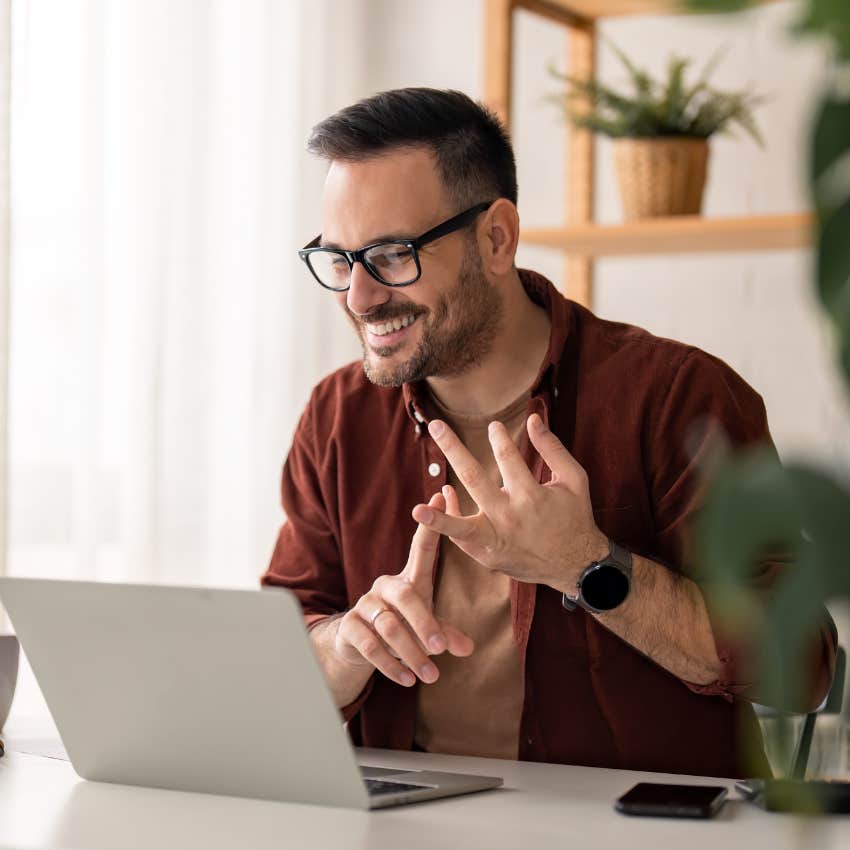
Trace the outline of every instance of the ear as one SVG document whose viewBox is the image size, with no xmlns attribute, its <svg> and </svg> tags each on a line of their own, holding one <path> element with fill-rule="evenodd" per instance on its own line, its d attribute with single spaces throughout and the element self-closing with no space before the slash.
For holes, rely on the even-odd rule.
<svg viewBox="0 0 850 850">
<path fill-rule="evenodd" d="M 509 199 L 499 198 L 485 213 L 479 225 L 479 246 L 483 264 L 495 275 L 507 274 L 513 267 L 519 236 L 519 215 L 516 207 Z"/>
</svg>

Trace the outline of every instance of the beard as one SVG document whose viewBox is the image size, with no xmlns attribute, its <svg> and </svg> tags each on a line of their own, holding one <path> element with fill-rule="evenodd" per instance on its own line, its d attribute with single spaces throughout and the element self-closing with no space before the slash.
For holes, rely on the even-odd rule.
<svg viewBox="0 0 850 850">
<path fill-rule="evenodd" d="M 502 295 L 486 278 L 477 246 L 470 245 L 465 253 L 456 285 L 442 296 L 433 310 L 402 305 L 377 311 L 369 316 L 369 322 L 385 322 L 394 318 L 413 314 L 423 327 L 420 341 L 414 354 L 402 363 L 392 364 L 387 362 L 396 351 L 396 347 L 368 347 L 363 322 L 346 310 L 362 341 L 364 373 L 375 385 L 396 387 L 430 377 L 453 377 L 463 374 L 481 363 L 490 351 L 501 324 L 504 308 Z"/>
</svg>

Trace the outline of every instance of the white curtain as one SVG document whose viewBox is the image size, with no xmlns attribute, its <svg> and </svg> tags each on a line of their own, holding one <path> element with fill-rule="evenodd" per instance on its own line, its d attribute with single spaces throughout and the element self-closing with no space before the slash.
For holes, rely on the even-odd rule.
<svg viewBox="0 0 850 850">
<path fill-rule="evenodd" d="M 6 416 L 8 395 L 8 325 L 10 260 L 9 245 L 10 221 L 10 177 L 9 173 L 10 151 L 11 5 L 11 0 L 0 0 L 0 576 L 6 569 L 7 512 L 8 444 L 8 421 Z M 0 609 L 0 632 L 5 628 L 4 615 Z"/>
<path fill-rule="evenodd" d="M 42 576 L 252 586 L 267 563 L 281 517 L 277 495 L 281 466 L 298 415 L 315 380 L 358 353 L 334 301 L 308 278 L 294 252 L 316 234 L 323 167 L 303 152 L 307 131 L 320 118 L 360 95 L 362 3 L 303 0 L 17 0 L 14 12 L 12 140 L 13 234 L 10 420 L 11 460 L 9 573 Z"/>
</svg>

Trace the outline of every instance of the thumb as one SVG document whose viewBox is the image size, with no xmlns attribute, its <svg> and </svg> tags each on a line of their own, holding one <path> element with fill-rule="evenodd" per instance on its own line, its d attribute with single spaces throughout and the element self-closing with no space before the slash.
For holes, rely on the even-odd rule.
<svg viewBox="0 0 850 850">
<path fill-rule="evenodd" d="M 474 643 L 472 639 L 464 633 L 455 627 L 440 620 L 440 624 L 447 641 L 447 651 L 455 656 L 464 657 L 471 655 L 474 649 Z"/>
</svg>

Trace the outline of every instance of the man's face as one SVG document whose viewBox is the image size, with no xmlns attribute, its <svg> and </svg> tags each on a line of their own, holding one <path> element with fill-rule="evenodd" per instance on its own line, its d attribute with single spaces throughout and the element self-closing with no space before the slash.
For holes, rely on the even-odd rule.
<svg viewBox="0 0 850 850">
<path fill-rule="evenodd" d="M 502 319 L 502 296 L 484 272 L 473 225 L 448 235 L 420 249 L 421 278 L 413 284 L 400 288 L 389 288 L 373 278 L 359 262 L 353 266 L 350 289 L 336 296 L 361 338 L 366 376 L 377 385 L 395 386 L 429 377 L 449 377 L 461 374 L 479 363 L 490 350 Z M 360 163 L 333 162 L 328 175 L 323 198 L 322 244 L 353 250 L 383 239 L 413 238 L 458 213 L 441 184 L 431 153 L 423 149 L 389 153 Z"/>
</svg>

